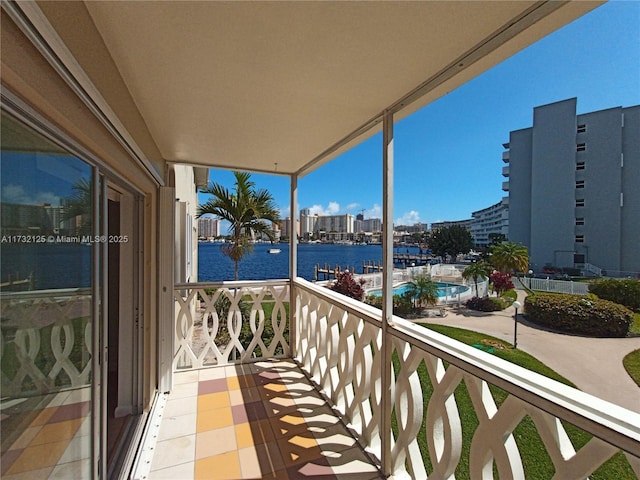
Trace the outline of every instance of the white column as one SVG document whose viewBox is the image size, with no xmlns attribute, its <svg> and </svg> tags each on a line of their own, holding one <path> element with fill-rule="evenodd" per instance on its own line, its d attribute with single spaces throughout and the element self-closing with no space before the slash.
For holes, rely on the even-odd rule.
<svg viewBox="0 0 640 480">
<path fill-rule="evenodd" d="M 392 290 L 393 286 L 393 164 L 394 160 L 393 149 L 393 114 L 387 110 L 383 116 L 383 236 L 382 240 L 383 248 L 382 297 L 382 353 L 381 357 L 382 365 L 382 393 L 381 402 L 382 418 L 380 436 L 381 434 L 381 460 L 383 473 L 391 476 L 391 412 L 392 408 L 391 389 L 391 347 L 388 331 L 392 322 L 393 310 Z"/>
<path fill-rule="evenodd" d="M 298 202 L 297 198 L 298 188 L 298 178 L 297 174 L 292 174 L 290 178 L 290 220 L 289 259 L 289 293 L 290 297 L 289 308 L 289 343 L 292 357 L 296 358 L 297 350 L 296 352 L 297 331 L 296 324 L 297 316 L 296 316 L 298 305 L 297 305 L 294 281 L 297 276 L 297 232 L 296 228 L 298 215 Z"/>
</svg>

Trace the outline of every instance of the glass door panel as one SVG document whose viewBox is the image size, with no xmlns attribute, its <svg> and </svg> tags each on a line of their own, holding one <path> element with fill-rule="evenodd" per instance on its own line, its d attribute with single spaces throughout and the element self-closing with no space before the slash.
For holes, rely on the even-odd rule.
<svg viewBox="0 0 640 480">
<path fill-rule="evenodd" d="M 97 333 L 94 318 L 94 298 L 92 286 L 93 250 L 101 245 L 94 235 L 94 223 L 92 166 L 63 150 L 3 112 L 2 118 L 0 172 L 0 325 L 1 427 L 2 477 L 20 474 L 26 477 L 92 478 L 92 413 L 95 408 L 91 392 L 96 373 L 93 367 L 94 337 Z"/>
</svg>

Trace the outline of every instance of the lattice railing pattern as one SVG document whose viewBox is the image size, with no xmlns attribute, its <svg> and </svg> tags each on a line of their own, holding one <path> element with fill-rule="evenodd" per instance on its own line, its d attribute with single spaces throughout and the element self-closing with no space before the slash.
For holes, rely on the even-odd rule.
<svg viewBox="0 0 640 480">
<path fill-rule="evenodd" d="M 396 317 L 389 331 L 393 365 L 389 384 L 381 378 L 381 314 L 360 303 L 297 278 L 295 283 L 298 337 L 296 343 L 296 357 L 302 367 L 343 415 L 346 422 L 358 434 L 360 443 L 380 461 L 389 465 L 394 478 L 454 478 L 461 463 L 468 463 L 468 470 L 462 475 L 480 479 L 493 478 L 496 470 L 500 478 L 539 478 L 528 469 L 527 454 L 518 444 L 527 424 L 550 459 L 553 471 L 543 478 L 566 479 L 586 478 L 619 452 L 625 453 L 630 466 L 625 475 L 640 477 L 640 415 L 569 387 Z M 393 420 L 394 430 L 389 453 L 380 450 L 380 428 L 382 414 Z M 478 426 L 472 432 L 463 432 L 461 416 L 476 416 Z M 381 412 L 380 391 L 391 391 L 391 412 Z M 469 397 L 464 411 L 460 411 L 460 394 Z M 585 432 L 581 441 L 574 437 L 577 430 Z M 389 455 L 389 462 L 383 462 L 381 455 Z M 461 462 L 462 455 L 468 455 L 467 462 Z M 571 433 L 565 425 L 573 425 Z"/>
<path fill-rule="evenodd" d="M 312 379 L 343 415 L 350 428 L 356 432 L 361 445 L 379 458 L 381 454 L 380 450 L 381 400 L 381 364 L 380 360 L 381 332 L 379 319 L 367 318 L 367 314 L 348 307 L 349 303 L 363 309 L 359 303 L 321 287 L 322 294 L 299 286 L 296 290 L 296 301 L 298 305 L 296 358 Z"/>
<path fill-rule="evenodd" d="M 289 288 L 286 280 L 278 281 L 236 282 L 185 284 L 176 285 L 174 291 L 176 323 L 175 321 L 175 351 L 173 363 L 174 369 L 179 370 L 251 361 L 262 358 L 284 357 L 289 356 L 288 329 L 289 322 L 286 307 L 289 300 Z"/>
<path fill-rule="evenodd" d="M 3 293 L 0 297 L 0 316 L 1 320 L 0 339 L 0 357 L 2 365 L 1 376 L 2 396 L 16 397 L 34 394 L 48 393 L 57 389 L 86 386 L 91 380 L 92 325 L 91 320 L 92 298 L 90 289 L 62 289 L 25 292 Z"/>
</svg>

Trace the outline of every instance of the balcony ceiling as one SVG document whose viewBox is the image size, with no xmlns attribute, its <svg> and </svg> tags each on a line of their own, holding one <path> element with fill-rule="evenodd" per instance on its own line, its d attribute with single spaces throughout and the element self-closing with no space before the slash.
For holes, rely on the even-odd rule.
<svg viewBox="0 0 640 480">
<path fill-rule="evenodd" d="M 570 3 L 520 1 L 424 2 L 187 2 L 89 1 L 84 4 L 155 145 L 165 160 L 212 166 L 271 172 L 304 174 L 380 129 L 378 124 L 357 139 L 343 139 L 388 109 L 398 110 L 397 119 L 425 105 L 549 33 L 596 7 L 595 1 Z M 42 2 L 44 12 L 50 12 L 56 2 Z M 401 99 L 422 85 L 422 89 L 412 98 Z M 67 20 L 68 29 L 75 28 L 73 20 Z M 97 49 L 85 44 L 87 51 Z M 87 70 L 96 73 L 95 65 Z"/>
</svg>

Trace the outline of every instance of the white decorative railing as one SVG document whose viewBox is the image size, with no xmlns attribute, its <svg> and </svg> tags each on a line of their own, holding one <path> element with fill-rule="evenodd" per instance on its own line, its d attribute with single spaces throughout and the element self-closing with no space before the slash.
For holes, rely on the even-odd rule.
<svg viewBox="0 0 640 480">
<path fill-rule="evenodd" d="M 289 289 L 288 280 L 274 280 L 270 281 L 199 283 L 176 284 L 174 289 L 175 311 L 175 350 L 173 364 L 175 370 L 192 369 L 247 361 L 260 358 L 289 357 L 288 329 L 289 323 L 286 304 L 289 300 Z"/>
<path fill-rule="evenodd" d="M 15 397 L 47 393 L 63 388 L 87 386 L 91 380 L 91 359 L 92 337 L 91 322 L 92 298 L 90 289 L 56 289 L 0 294 L 0 358 L 2 366 L 1 377 L 2 397 Z"/>
<path fill-rule="evenodd" d="M 581 282 L 576 282 L 570 281 L 534 278 L 526 277 L 519 278 L 513 277 L 512 279 L 517 288 L 519 283 L 531 290 L 558 293 L 563 293 L 579 295 L 585 295 L 589 292 L 588 288 L 588 284 Z"/>
<path fill-rule="evenodd" d="M 357 435 L 362 446 L 384 465 L 389 465 L 394 478 L 452 478 L 456 475 L 474 478 L 494 478 L 494 468 L 501 478 L 586 478 L 619 451 L 625 452 L 629 465 L 625 475 L 640 475 L 640 415 L 592 396 L 394 316 L 386 343 L 394 360 L 390 378 L 383 378 L 381 311 L 301 279 L 296 279 L 293 286 L 296 297 L 296 319 L 295 358 L 320 389 L 334 404 Z M 530 457 L 535 454 L 523 447 L 522 438 L 527 436 L 547 453 L 552 467 L 545 473 L 532 470 L 540 461 Z M 394 420 L 396 425 L 389 450 L 383 452 L 381 437 L 383 418 Z M 478 427 L 472 431 L 463 431 L 461 417 L 474 417 Z M 391 411 L 382 411 L 382 395 L 389 390 L 391 395 Z M 576 429 L 582 438 L 574 439 Z"/>
</svg>

